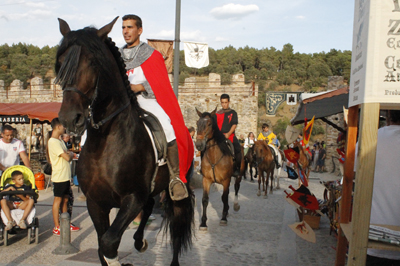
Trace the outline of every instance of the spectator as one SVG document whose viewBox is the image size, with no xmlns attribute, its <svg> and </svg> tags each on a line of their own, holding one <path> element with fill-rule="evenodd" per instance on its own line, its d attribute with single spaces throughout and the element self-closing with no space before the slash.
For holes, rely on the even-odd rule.
<svg viewBox="0 0 400 266">
<path fill-rule="evenodd" d="M 9 167 L 20 164 L 20 157 L 26 167 L 31 168 L 30 162 L 28 157 L 24 146 L 22 142 L 14 137 L 15 129 L 9 125 L 4 125 L 1 132 L 0 147 L 0 175 Z"/>
<path fill-rule="evenodd" d="M 42 129 L 39 123 L 37 123 L 35 128 L 34 128 L 32 133 L 33 133 L 32 135 L 36 136 L 36 148 L 38 151 L 41 143 L 41 142 L 43 134 L 42 133 Z"/>
<path fill-rule="evenodd" d="M 50 161 L 52 165 L 52 174 L 51 179 L 53 183 L 54 187 L 53 191 L 54 195 L 53 207 L 52 208 L 54 225 L 53 234 L 60 237 L 59 218 L 59 212 L 61 207 L 61 212 L 67 212 L 68 208 L 68 201 L 70 197 L 70 186 L 71 170 L 69 162 L 73 159 L 75 153 L 68 151 L 63 141 L 59 137 L 66 132 L 64 127 L 57 118 L 52 120 L 51 125 L 53 129 L 51 138 L 48 141 L 48 150 Z M 70 229 L 72 231 L 78 231 L 80 228 L 71 224 Z"/>
<path fill-rule="evenodd" d="M 373 224 L 400 226 L 400 209 L 398 205 L 400 201 L 400 193 L 399 195 L 400 181 L 399 177 L 400 169 L 400 165 L 397 160 L 400 156 L 399 144 L 400 145 L 400 110 L 390 110 L 388 113 L 388 125 L 379 129 L 378 132 L 376 156 L 371 210 L 370 223 Z M 379 265 L 400 265 L 400 252 L 387 250 L 368 249 L 366 266 Z"/>
<path fill-rule="evenodd" d="M 26 220 L 33 207 L 34 203 L 34 199 L 29 196 L 21 194 L 15 194 L 17 195 L 12 195 L 4 197 L 1 201 L 1 207 L 8 221 L 5 227 L 5 231 L 11 230 L 15 222 L 11 215 L 11 210 L 15 209 L 19 209 L 24 210 L 24 212 L 18 224 L 21 229 L 26 229 L 27 227 L 25 220 Z M 3 191 L 27 191 L 31 190 L 31 187 L 24 184 L 24 177 L 22 172 L 18 171 L 13 171 L 11 175 L 14 184 L 7 184 Z"/>
<path fill-rule="evenodd" d="M 62 136 L 62 140 L 63 140 L 65 144 L 67 149 L 70 150 L 71 150 L 73 145 L 72 144 L 71 139 L 69 134 L 65 133 Z"/>
<path fill-rule="evenodd" d="M 319 144 L 319 154 L 317 164 L 316 172 L 318 172 L 322 173 L 324 170 L 324 164 L 326 156 L 326 151 L 323 147 L 322 144 L 323 143 Z"/>
</svg>

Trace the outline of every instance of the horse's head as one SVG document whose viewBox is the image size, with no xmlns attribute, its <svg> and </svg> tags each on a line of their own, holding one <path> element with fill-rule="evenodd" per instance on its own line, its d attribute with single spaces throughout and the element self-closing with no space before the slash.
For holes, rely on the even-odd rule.
<svg viewBox="0 0 400 266">
<path fill-rule="evenodd" d="M 258 141 L 256 141 L 254 145 L 254 151 L 256 159 L 258 164 L 262 163 L 266 157 L 270 154 L 268 145 L 266 141 L 260 140 Z"/>
<path fill-rule="evenodd" d="M 211 113 L 206 112 L 202 113 L 196 109 L 196 111 L 199 117 L 199 119 L 197 122 L 197 133 L 196 142 L 195 142 L 197 150 L 202 151 L 204 151 L 206 147 L 207 141 L 213 138 L 214 131 L 213 126 L 214 121 L 213 120 L 215 115 L 216 109 Z"/>
<path fill-rule="evenodd" d="M 75 135 L 80 135 L 84 132 L 87 120 L 90 116 L 99 119 L 108 114 L 108 111 L 104 109 L 109 107 L 110 103 L 118 104 L 122 104 L 122 99 L 117 99 L 115 95 L 115 89 L 120 85 L 124 86 L 124 81 L 120 78 L 121 81 L 115 81 L 115 71 L 121 76 L 118 64 L 113 54 L 105 42 L 112 43 L 107 37 L 118 17 L 110 23 L 98 30 L 94 28 L 90 27 L 75 31 L 71 31 L 69 25 L 63 20 L 59 18 L 60 31 L 63 37 L 57 52 L 55 68 L 57 76 L 55 83 L 59 84 L 63 90 L 63 99 L 61 108 L 59 112 L 59 120 L 66 128 L 68 133 Z M 90 110 L 96 108 L 97 114 L 92 114 Z"/>
</svg>

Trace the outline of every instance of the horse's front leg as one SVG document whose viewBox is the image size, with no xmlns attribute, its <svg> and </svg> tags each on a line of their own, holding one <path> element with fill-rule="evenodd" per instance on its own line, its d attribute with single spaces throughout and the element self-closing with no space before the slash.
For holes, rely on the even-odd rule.
<svg viewBox="0 0 400 266">
<path fill-rule="evenodd" d="M 212 181 L 209 179 L 205 177 L 203 177 L 203 196 L 202 200 L 203 212 L 201 220 L 200 228 L 199 230 L 203 231 L 207 231 L 207 208 L 209 201 L 209 192 Z"/>
<path fill-rule="evenodd" d="M 266 173 L 265 184 L 265 191 L 264 189 L 264 185 L 263 187 L 264 195 L 264 199 L 267 199 L 268 195 L 267 196 L 268 192 L 268 188 L 271 171 L 270 173 L 269 169 Z M 263 180 L 264 182 L 264 179 Z"/>
<path fill-rule="evenodd" d="M 223 185 L 223 193 L 221 197 L 223 204 L 223 210 L 222 217 L 220 223 L 221 226 L 226 226 L 227 224 L 227 218 L 229 207 L 228 200 L 229 192 L 230 178 L 229 178 L 225 180 L 222 185 Z"/>
<path fill-rule="evenodd" d="M 249 163 L 249 170 L 251 181 L 254 182 L 253 175 L 253 169 L 251 168 L 253 168 L 251 163 Z"/>
<path fill-rule="evenodd" d="M 273 190 L 274 178 L 274 171 L 273 169 L 270 173 L 270 194 L 273 194 Z"/>
<path fill-rule="evenodd" d="M 238 202 L 238 192 L 240 188 L 241 179 L 240 175 L 237 179 L 236 177 L 234 188 L 235 186 L 235 190 L 234 207 L 234 211 L 239 211 L 240 207 L 240 206 Z"/>
<path fill-rule="evenodd" d="M 87 208 L 90 216 L 94 225 L 95 229 L 97 233 L 98 241 L 98 252 L 99 258 L 101 262 L 101 265 L 106 266 L 108 265 L 104 258 L 103 247 L 101 244 L 101 241 L 102 237 L 108 229 L 110 225 L 109 217 L 110 209 L 106 209 L 103 207 L 98 206 L 96 202 L 95 202 L 89 198 L 87 200 Z"/>
<path fill-rule="evenodd" d="M 103 253 L 106 258 L 114 259 L 117 258 L 118 252 L 118 248 L 123 234 L 126 229 L 136 216 L 139 214 L 143 207 L 134 195 L 131 194 L 124 197 L 121 202 L 121 206 L 117 214 L 115 219 L 111 225 L 101 239 L 101 246 L 103 250 Z"/>
<path fill-rule="evenodd" d="M 257 196 L 260 196 L 261 194 L 261 189 L 260 191 L 261 187 L 261 182 L 263 182 L 263 176 L 263 172 L 260 168 L 259 170 L 258 185 L 258 191 Z M 263 187 L 264 187 L 264 183 L 263 183 Z"/>
<path fill-rule="evenodd" d="M 148 244 L 146 240 L 143 240 L 145 226 L 146 226 L 148 219 L 152 212 L 154 205 L 155 201 L 153 197 L 150 196 L 147 201 L 143 208 L 143 213 L 142 215 L 140 224 L 136 232 L 133 237 L 135 241 L 134 245 L 136 249 L 140 252 L 143 252 L 147 250 Z"/>
</svg>

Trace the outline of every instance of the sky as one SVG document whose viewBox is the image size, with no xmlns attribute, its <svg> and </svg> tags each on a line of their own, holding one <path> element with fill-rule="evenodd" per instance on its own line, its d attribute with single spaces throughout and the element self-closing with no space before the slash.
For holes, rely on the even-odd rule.
<svg viewBox="0 0 400 266">
<path fill-rule="evenodd" d="M 337 0 L 333 1 L 325 0 L 181 0 L 180 40 L 207 43 L 213 49 L 221 49 L 230 45 L 236 48 L 248 46 L 259 49 L 274 47 L 279 50 L 287 43 L 292 44 L 295 52 L 306 53 L 328 52 L 332 49 L 341 50 L 352 50 L 352 44 L 354 5 L 354 0 Z M 59 24 L 57 18 L 63 18 L 69 25 L 72 31 L 89 26 L 100 28 L 112 21 L 115 17 L 120 16 L 109 35 L 118 46 L 125 45 L 121 28 L 123 15 L 130 14 L 135 14 L 141 17 L 143 22 L 143 33 L 140 40 L 152 39 L 173 40 L 175 35 L 175 24 L 176 0 L 132 0 L 126 1 L 116 0 L 0 0 L 0 45 L 23 43 L 36 45 L 41 48 L 47 45 L 52 47 L 58 44 L 62 37 L 59 31 Z M 179 49 L 183 50 L 182 42 Z"/>
</svg>

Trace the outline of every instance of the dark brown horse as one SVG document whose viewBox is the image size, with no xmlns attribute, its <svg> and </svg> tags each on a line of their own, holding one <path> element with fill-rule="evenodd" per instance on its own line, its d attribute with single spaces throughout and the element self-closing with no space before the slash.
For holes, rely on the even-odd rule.
<svg viewBox="0 0 400 266">
<path fill-rule="evenodd" d="M 102 265 L 120 265 L 118 261 L 118 249 L 123 233 L 136 216 L 143 210 L 142 220 L 134 236 L 134 247 L 143 253 L 147 247 L 147 241 L 143 239 L 145 225 L 152 211 L 154 203 L 154 196 L 165 190 L 167 195 L 166 214 L 164 219 L 165 231 L 169 229 L 173 254 L 171 265 L 179 265 L 178 259 L 180 252 L 190 246 L 194 218 L 193 195 L 189 188 L 190 197 L 176 202 L 171 200 L 168 193 L 169 173 L 167 166 L 157 167 L 151 141 L 140 117 L 142 113 L 135 96 L 130 89 L 126 74 L 125 67 L 117 48 L 108 36 L 117 18 L 109 24 L 98 30 L 92 27 L 72 32 L 67 23 L 60 19 L 60 31 L 64 37 L 57 52 L 56 66 L 57 82 L 63 87 L 63 100 L 59 115 L 60 120 L 70 133 L 80 136 L 87 126 L 87 140 L 82 150 L 76 171 L 79 183 L 87 199 L 87 207 L 98 236 L 98 253 Z M 112 208 L 119 208 L 116 218 L 110 226 L 109 213 Z M 151 184 L 155 176 L 154 186 Z"/>
<path fill-rule="evenodd" d="M 258 185 L 259 183 L 257 196 L 261 196 L 261 189 L 260 191 L 261 181 L 263 186 L 264 198 L 267 198 L 268 187 L 269 179 L 271 179 L 270 194 L 274 193 L 273 192 L 273 186 L 274 174 L 275 164 L 274 157 L 266 141 L 256 141 L 254 147 L 256 155 L 256 159 L 258 164 L 258 170 L 259 174 Z M 266 174 L 266 181 L 264 175 L 264 171 Z M 265 186 L 263 185 L 265 181 Z"/>
<path fill-rule="evenodd" d="M 253 175 L 253 167 L 255 170 L 254 178 L 256 178 L 258 174 L 258 169 L 256 161 L 256 157 L 255 153 L 254 146 L 250 147 L 249 148 L 245 156 L 244 155 L 245 167 L 243 175 L 243 176 L 246 180 L 246 175 L 247 169 L 249 170 L 250 178 L 252 182 L 254 182 Z"/>
<path fill-rule="evenodd" d="M 209 200 L 209 193 L 211 184 L 218 183 L 223 186 L 223 193 L 222 195 L 223 207 L 222 217 L 219 225 L 227 225 L 227 218 L 229 207 L 228 202 L 229 188 L 233 171 L 233 157 L 231 152 L 226 143 L 226 139 L 225 137 L 218 128 L 215 116 L 216 109 L 211 113 L 206 112 L 202 113 L 196 110 L 200 118 L 197 122 L 197 130 L 196 145 L 197 149 L 203 153 L 201 164 L 201 169 L 203 176 L 203 196 L 202 200 L 203 208 L 203 213 L 200 226 L 200 230 L 207 230 L 207 215 L 206 213 Z M 240 187 L 241 175 L 235 180 L 235 191 L 234 210 L 237 211 L 241 208 L 238 203 L 238 192 Z M 242 159 L 241 173 L 243 173 L 244 169 L 244 164 Z"/>
</svg>

